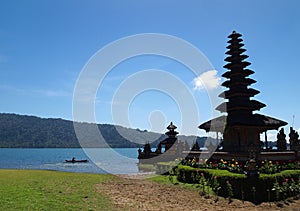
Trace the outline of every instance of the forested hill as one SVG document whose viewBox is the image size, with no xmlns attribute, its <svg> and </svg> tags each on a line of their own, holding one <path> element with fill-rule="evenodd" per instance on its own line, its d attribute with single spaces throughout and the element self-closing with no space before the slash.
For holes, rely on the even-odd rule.
<svg viewBox="0 0 300 211">
<path fill-rule="evenodd" d="M 72 121 L 52 118 L 43 118 L 32 116 L 13 114 L 0 114 L 0 148 L 66 148 L 89 147 L 105 147 L 106 145 L 100 141 L 98 141 L 99 137 L 93 137 L 89 132 L 89 130 L 92 126 L 92 124 L 84 123 L 76 123 L 85 128 L 83 136 L 86 140 L 80 145 L 75 133 Z M 136 129 L 125 128 L 120 126 L 116 126 L 107 124 L 97 124 L 98 127 L 101 132 L 101 134 L 110 147 L 120 148 L 139 147 L 147 142 L 157 140 L 151 144 L 154 148 L 161 140 L 165 139 L 165 135 L 155 133 Z M 193 136 L 179 136 L 180 140 L 187 141 L 191 144 L 197 139 L 200 146 L 203 146 L 205 138 L 201 138 Z M 123 131 L 121 136 L 118 131 Z M 133 142 L 129 140 L 135 140 Z"/>
</svg>

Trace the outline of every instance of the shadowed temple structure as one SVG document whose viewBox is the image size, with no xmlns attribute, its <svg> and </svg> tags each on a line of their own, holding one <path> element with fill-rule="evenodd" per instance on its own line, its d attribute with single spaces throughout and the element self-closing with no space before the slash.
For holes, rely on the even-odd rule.
<svg viewBox="0 0 300 211">
<path fill-rule="evenodd" d="M 149 144 L 144 146 L 144 151 L 139 150 L 139 159 L 145 159 L 154 157 L 162 154 L 161 147 L 164 144 L 166 155 L 164 160 L 172 159 L 179 156 L 189 159 L 198 159 L 202 158 L 214 160 L 229 160 L 236 159 L 240 161 L 257 160 L 294 160 L 300 158 L 300 145 L 299 134 L 292 127 L 290 128 L 289 139 L 290 144 L 288 149 L 287 139 L 283 128 L 280 129 L 277 136 L 277 149 L 268 146 L 267 133 L 268 130 L 278 130 L 287 124 L 286 122 L 275 118 L 257 113 L 260 109 L 266 107 L 265 103 L 252 99 L 261 92 L 249 86 L 257 82 L 249 77 L 255 72 L 247 68 L 252 63 L 245 61 L 248 57 L 245 53 L 246 51 L 243 47 L 242 35 L 234 31 L 227 37 L 229 38 L 225 61 L 228 63 L 223 67 L 228 70 L 221 76 L 227 79 L 221 85 L 227 89 L 218 96 L 226 100 L 215 109 L 224 114 L 208 121 L 200 125 L 198 129 L 203 129 L 207 132 L 215 132 L 218 138 L 220 133 L 223 139 L 216 142 L 208 141 L 205 144 L 205 149 L 201 150 L 197 142 L 191 148 L 184 142 L 180 141 L 176 138 L 177 132 L 175 131 L 176 127 L 172 122 L 167 128 L 166 134 L 169 137 L 160 142 L 155 152 L 152 152 Z M 265 135 L 265 142 L 260 140 L 261 134 Z"/>
<path fill-rule="evenodd" d="M 224 160 L 236 159 L 245 161 L 249 159 L 264 160 L 292 160 L 299 159 L 300 142 L 298 133 L 291 126 L 289 136 L 290 148 L 288 151 L 286 137 L 282 127 L 277 136 L 277 149 L 273 149 L 268 146 L 267 133 L 268 130 L 277 130 L 281 127 L 287 125 L 286 122 L 272 117 L 256 113 L 258 111 L 266 105 L 252 98 L 261 92 L 249 87 L 257 81 L 249 78 L 255 72 L 247 68 L 251 63 L 245 61 L 248 57 L 245 53 L 242 35 L 234 31 L 227 37 L 229 38 L 226 55 L 228 55 L 225 60 L 228 63 L 223 67 L 228 70 L 222 76 L 227 79 L 222 85 L 227 89 L 218 96 L 226 100 L 215 109 L 226 114 L 201 124 L 198 128 L 203 129 L 207 132 L 215 132 L 223 135 L 223 140 L 221 144 L 221 150 L 218 150 L 212 154 L 211 159 L 226 159 Z M 265 144 L 260 139 L 260 134 L 265 134 Z M 194 153 L 192 156 L 198 155 Z"/>
<path fill-rule="evenodd" d="M 215 109 L 223 113 L 227 112 L 227 116 L 222 116 L 204 123 L 199 126 L 200 129 L 203 129 L 208 132 L 219 132 L 223 133 L 223 151 L 238 152 L 247 151 L 250 149 L 257 151 L 261 150 L 262 145 L 260 141 L 260 134 L 270 130 L 278 130 L 280 126 L 285 126 L 287 123 L 283 121 L 267 116 L 255 113 L 253 111 L 258 111 L 266 105 L 258 101 L 250 99 L 261 92 L 249 87 L 250 85 L 255 83 L 256 81 L 248 77 L 255 72 L 247 68 L 251 63 L 244 60 L 249 57 L 243 53 L 247 50 L 242 48 L 244 45 L 241 38 L 242 35 L 233 31 L 233 33 L 228 36 L 229 39 L 226 54 L 229 56 L 224 60 L 228 63 L 223 67 L 229 70 L 222 75 L 222 76 L 227 79 L 222 85 L 228 89 L 218 96 L 228 100 Z"/>
<path fill-rule="evenodd" d="M 179 157 L 181 157 L 181 153 L 184 151 L 189 151 L 189 147 L 187 143 L 182 141 L 178 139 L 177 134 L 178 136 L 178 132 L 176 131 L 177 127 L 171 122 L 167 129 L 168 131 L 164 134 L 168 136 L 158 144 L 155 151 L 152 151 L 152 150 L 149 143 L 144 144 L 144 150 L 139 149 L 138 152 L 138 160 L 139 158 L 141 163 L 142 162 L 146 163 L 148 158 L 149 160 L 151 157 L 151 163 L 162 161 L 166 161 L 173 160 Z"/>
</svg>

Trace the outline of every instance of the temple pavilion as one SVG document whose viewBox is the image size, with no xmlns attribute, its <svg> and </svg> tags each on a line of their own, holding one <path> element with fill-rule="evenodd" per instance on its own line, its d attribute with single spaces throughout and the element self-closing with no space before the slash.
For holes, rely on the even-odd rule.
<svg viewBox="0 0 300 211">
<path fill-rule="evenodd" d="M 229 38 L 226 55 L 228 55 L 225 60 L 228 63 L 224 66 L 228 71 L 221 76 L 227 79 L 222 85 L 227 88 L 226 90 L 218 96 L 226 100 L 215 109 L 223 113 L 227 113 L 227 115 L 223 115 L 202 124 L 198 127 L 208 132 L 215 132 L 223 134 L 223 151 L 232 152 L 245 152 L 251 150 L 256 151 L 260 151 L 262 147 L 262 143 L 260 140 L 260 134 L 270 130 L 278 130 L 279 127 L 287 125 L 287 123 L 281 120 L 271 117 L 256 113 L 254 113 L 267 105 L 253 99 L 254 96 L 260 93 L 259 91 L 249 87 L 257 81 L 254 80 L 248 77 L 255 72 L 247 68 L 251 63 L 244 60 L 249 57 L 243 53 L 246 51 L 243 47 L 244 46 L 241 34 L 234 31 L 227 37 Z"/>
</svg>

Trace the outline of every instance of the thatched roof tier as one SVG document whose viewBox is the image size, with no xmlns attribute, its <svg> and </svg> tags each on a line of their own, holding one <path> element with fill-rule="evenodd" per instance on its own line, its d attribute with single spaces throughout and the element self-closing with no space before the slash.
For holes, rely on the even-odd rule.
<svg viewBox="0 0 300 211">
<path fill-rule="evenodd" d="M 247 58 L 249 57 L 247 55 L 243 55 L 237 54 L 235 55 L 233 55 L 226 58 L 225 61 L 230 62 L 242 61 Z"/>
<path fill-rule="evenodd" d="M 230 80 L 226 81 L 222 83 L 222 86 L 230 88 L 228 87 L 231 87 L 237 85 L 243 85 L 247 86 L 252 84 L 255 83 L 256 83 L 256 81 L 252 79 L 243 77 L 242 76 L 238 76 L 236 77 L 235 77 Z"/>
<path fill-rule="evenodd" d="M 239 91 L 233 90 L 229 90 L 222 92 L 219 96 L 219 97 L 228 99 L 238 96 L 252 97 L 255 96 L 255 95 L 260 93 L 259 91 L 251 88 L 244 90 L 237 90 Z"/>
<path fill-rule="evenodd" d="M 169 126 L 166 128 L 169 130 L 173 130 L 177 129 L 177 126 L 174 125 L 172 121 Z"/>
<path fill-rule="evenodd" d="M 229 35 L 228 38 L 237 38 L 243 36 L 241 34 L 236 32 L 237 31 L 233 31 L 232 34 Z"/>
<path fill-rule="evenodd" d="M 175 136 L 179 133 L 176 131 L 167 131 L 165 134 L 168 136 Z"/>
<path fill-rule="evenodd" d="M 238 68 L 244 68 L 250 65 L 252 63 L 244 61 L 243 62 L 231 63 L 229 63 L 223 66 L 225 68 L 231 70 L 229 69 Z"/>
<path fill-rule="evenodd" d="M 219 105 L 216 109 L 217 110 L 221 112 L 227 112 L 235 110 L 245 110 L 252 111 L 259 110 L 264 107 L 266 106 L 266 105 L 258 101 L 254 100 L 244 101 L 245 100 L 240 100 L 236 102 L 225 102 Z"/>
<path fill-rule="evenodd" d="M 240 48 L 244 46 L 244 44 L 243 43 L 233 42 L 225 48 L 229 49 L 236 48 Z"/>
<path fill-rule="evenodd" d="M 232 49 L 228 50 L 225 54 L 230 55 L 241 54 L 245 52 L 246 50 L 241 48 L 239 49 Z"/>
<path fill-rule="evenodd" d="M 222 73 L 222 77 L 229 78 L 231 78 L 237 75 L 242 75 L 240 76 L 246 77 L 254 73 L 255 72 L 249 69 L 245 69 L 242 71 L 228 71 L 223 74 Z"/>
<path fill-rule="evenodd" d="M 202 124 L 197 128 L 202 129 L 203 129 L 207 132 L 223 132 L 225 128 L 226 120 L 227 116 L 223 115 L 223 116 L 218 117 L 208 121 Z"/>
<path fill-rule="evenodd" d="M 241 42 L 244 41 L 240 38 L 236 38 L 238 39 L 233 39 L 235 40 L 231 39 L 228 41 L 226 42 L 229 43 Z"/>
<path fill-rule="evenodd" d="M 168 130 L 165 134 L 170 137 L 176 136 L 178 133 L 178 132 L 174 130 L 177 128 L 173 123 L 172 121 L 169 126 L 167 128 Z"/>
<path fill-rule="evenodd" d="M 271 117 L 265 115 L 257 114 L 253 114 L 250 119 L 240 118 L 232 118 L 228 119 L 228 116 L 225 116 L 225 115 L 215 118 L 204 123 L 199 126 L 199 129 L 203 129 L 207 132 L 223 132 L 227 123 L 227 120 L 230 121 L 230 125 L 233 126 L 240 126 L 257 127 L 260 131 L 260 133 L 264 132 L 268 130 L 277 130 L 281 127 L 287 125 L 287 122 Z"/>
</svg>

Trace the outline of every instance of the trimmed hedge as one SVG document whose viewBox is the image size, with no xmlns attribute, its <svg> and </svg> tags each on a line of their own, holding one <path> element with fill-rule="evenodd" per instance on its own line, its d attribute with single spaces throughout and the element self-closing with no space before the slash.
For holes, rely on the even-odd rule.
<svg viewBox="0 0 300 211">
<path fill-rule="evenodd" d="M 262 174 L 257 178 L 249 178 L 242 174 L 231 173 L 226 170 L 206 169 L 195 168 L 187 166 L 179 165 L 176 171 L 178 181 L 188 183 L 199 183 L 200 179 L 204 177 L 207 182 L 213 190 L 217 190 L 218 195 L 225 197 L 231 197 L 251 201 L 255 203 L 259 203 L 265 201 L 270 201 L 281 200 L 291 196 L 294 196 L 300 193 L 300 170 L 288 170 L 275 174 Z"/>
</svg>

